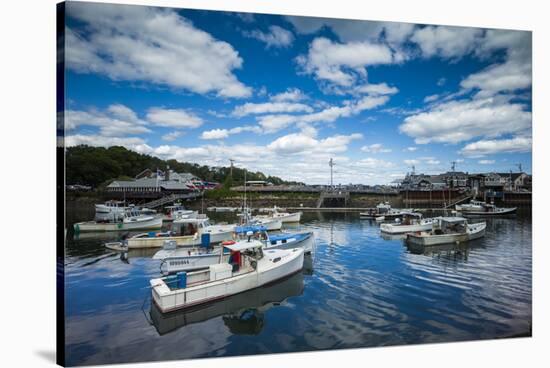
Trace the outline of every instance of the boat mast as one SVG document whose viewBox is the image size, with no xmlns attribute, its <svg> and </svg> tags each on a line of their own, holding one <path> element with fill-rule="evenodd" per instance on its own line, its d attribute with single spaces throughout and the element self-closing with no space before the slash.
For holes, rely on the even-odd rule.
<svg viewBox="0 0 550 368">
<path fill-rule="evenodd" d="M 244 172 L 244 203 L 243 214 L 243 218 L 244 218 L 246 223 L 248 223 L 249 222 L 247 206 L 246 199 L 246 193 L 247 195 L 246 188 L 246 174 L 247 172 L 245 167 Z"/>
</svg>

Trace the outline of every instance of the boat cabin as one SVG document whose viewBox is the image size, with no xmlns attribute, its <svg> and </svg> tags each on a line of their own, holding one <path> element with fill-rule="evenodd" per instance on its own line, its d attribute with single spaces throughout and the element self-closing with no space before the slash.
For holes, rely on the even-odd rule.
<svg viewBox="0 0 550 368">
<path fill-rule="evenodd" d="M 466 233 L 467 229 L 467 220 L 462 217 L 441 217 L 434 222 L 433 231 L 435 235 L 454 233 Z"/>
<path fill-rule="evenodd" d="M 243 267 L 249 265 L 255 271 L 258 261 L 263 258 L 262 243 L 257 241 L 246 240 L 237 242 L 231 241 L 222 243 L 224 250 L 228 250 L 230 253 L 229 262 L 232 266 L 232 272 L 238 272 Z"/>
<path fill-rule="evenodd" d="M 417 224 L 422 218 L 423 217 L 421 213 L 413 212 L 402 213 L 402 220 L 396 219 L 396 223 L 397 222 L 402 225 L 410 225 Z"/>
<path fill-rule="evenodd" d="M 200 235 L 202 229 L 212 226 L 211 225 L 208 218 L 204 215 L 193 218 L 188 218 L 180 219 L 177 223 L 178 226 L 174 226 L 173 231 L 177 236 L 183 236 L 194 235 L 198 232 Z"/>
<path fill-rule="evenodd" d="M 177 214 L 183 212 L 187 212 L 187 211 L 183 205 L 170 205 L 172 206 L 168 206 L 164 207 L 164 214 L 167 216 L 172 217 L 176 217 Z"/>
</svg>

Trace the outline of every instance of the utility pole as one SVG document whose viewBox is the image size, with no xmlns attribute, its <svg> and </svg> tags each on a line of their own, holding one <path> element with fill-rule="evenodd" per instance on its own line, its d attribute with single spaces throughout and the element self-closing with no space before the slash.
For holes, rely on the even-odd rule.
<svg viewBox="0 0 550 368">
<path fill-rule="evenodd" d="M 235 161 L 234 159 L 229 159 L 230 163 L 230 175 L 232 179 L 233 177 L 233 165 Z"/>
<path fill-rule="evenodd" d="M 523 164 L 519 163 L 515 165 L 519 168 L 519 172 L 522 173 L 523 172 L 522 169 L 522 165 Z"/>
<path fill-rule="evenodd" d="M 330 181 L 331 190 L 333 190 L 334 189 L 333 184 L 333 167 L 334 165 L 333 160 L 334 159 L 330 158 L 329 163 L 330 168 L 331 182 Z"/>
</svg>

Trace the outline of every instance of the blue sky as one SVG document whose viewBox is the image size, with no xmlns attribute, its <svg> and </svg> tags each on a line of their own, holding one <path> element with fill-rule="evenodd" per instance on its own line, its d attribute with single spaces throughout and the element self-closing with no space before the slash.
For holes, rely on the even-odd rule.
<svg viewBox="0 0 550 368">
<path fill-rule="evenodd" d="M 67 8 L 65 51 L 66 65 L 65 142 L 67 146 L 82 144 L 101 146 L 121 145 L 141 153 L 214 166 L 227 166 L 231 157 L 241 167 L 307 183 L 325 184 L 330 180 L 328 160 L 334 158 L 336 183 L 384 184 L 403 177 L 414 165 L 417 172 L 437 173 L 449 170 L 452 160 L 459 171 L 478 172 L 518 170 L 516 164 L 521 163 L 525 172 L 531 172 L 531 32 L 266 15 L 69 2 Z"/>
</svg>

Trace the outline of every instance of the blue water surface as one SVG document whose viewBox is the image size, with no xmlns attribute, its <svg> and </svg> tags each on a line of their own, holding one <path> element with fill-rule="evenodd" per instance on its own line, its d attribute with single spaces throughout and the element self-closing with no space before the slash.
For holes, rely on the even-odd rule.
<svg viewBox="0 0 550 368">
<path fill-rule="evenodd" d="M 444 246 L 422 249 L 408 249 L 402 240 L 382 238 L 377 223 L 360 219 L 357 213 L 304 213 L 302 224 L 289 229 L 314 231 L 316 239 L 315 255 L 306 258 L 303 272 L 272 285 L 244 293 L 210 305 L 188 311 L 162 315 L 150 304 L 148 280 L 159 275 L 159 262 L 151 258 L 155 250 L 130 251 L 127 258 L 103 248 L 103 242 L 117 239 L 122 234 L 82 234 L 78 238 L 69 233 L 65 264 L 66 286 L 66 356 L 68 365 L 106 364 L 235 355 L 446 342 L 530 335 L 532 314 L 532 265 L 531 218 L 521 213 L 511 218 L 488 219 L 486 236 L 466 246 Z"/>
</svg>

